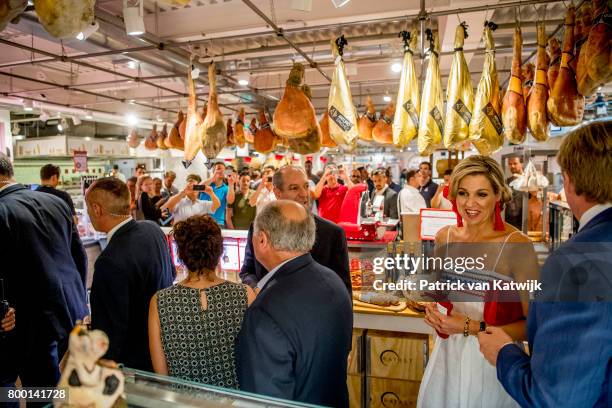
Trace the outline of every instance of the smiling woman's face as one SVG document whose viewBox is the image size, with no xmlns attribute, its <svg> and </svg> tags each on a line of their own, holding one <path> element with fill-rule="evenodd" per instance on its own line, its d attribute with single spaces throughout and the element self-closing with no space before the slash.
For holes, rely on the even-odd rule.
<svg viewBox="0 0 612 408">
<path fill-rule="evenodd" d="M 466 225 L 476 225 L 488 222 L 493 222 L 493 215 L 495 208 L 495 204 L 499 197 L 494 193 L 493 188 L 486 176 L 479 174 L 464 177 L 459 183 L 456 200 L 458 211 Z"/>
</svg>

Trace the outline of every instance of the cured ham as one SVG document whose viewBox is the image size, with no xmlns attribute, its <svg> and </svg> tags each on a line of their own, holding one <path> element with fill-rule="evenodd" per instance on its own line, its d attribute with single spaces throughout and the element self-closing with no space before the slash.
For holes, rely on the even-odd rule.
<svg viewBox="0 0 612 408">
<path fill-rule="evenodd" d="M 427 40 L 429 41 L 428 62 L 421 103 L 417 144 L 418 150 L 420 155 L 425 156 L 430 155 L 434 149 L 441 145 L 444 128 L 443 115 L 443 95 L 439 63 L 439 57 L 440 47 L 438 37 L 438 32 L 426 29 Z"/>
<path fill-rule="evenodd" d="M 509 142 L 515 144 L 519 144 L 524 142 L 526 135 L 526 109 L 525 98 L 523 95 L 523 87 L 521 75 L 521 60 L 522 38 L 520 27 L 516 26 L 513 41 L 513 54 L 511 74 L 507 90 L 502 103 L 502 121 L 504 129 L 504 135 Z"/>
<path fill-rule="evenodd" d="M 585 104 L 585 98 L 578 93 L 576 76 L 571 66 L 571 62 L 573 58 L 574 42 L 573 28 L 575 17 L 575 9 L 573 5 L 570 5 L 565 20 L 565 29 L 563 45 L 563 50 L 559 74 L 551 91 L 547 104 L 547 111 L 551 122 L 558 126 L 571 126 L 579 124 L 583 117 Z"/>
<path fill-rule="evenodd" d="M 157 126 L 155 123 L 149 135 L 145 140 L 144 144 L 145 148 L 149 150 L 153 150 L 157 149 L 157 141 L 158 137 Z"/>
<path fill-rule="evenodd" d="M 235 146 L 234 131 L 233 126 L 233 122 L 231 118 L 230 117 L 227 121 L 226 125 L 227 129 L 227 137 L 226 146 L 230 147 L 231 146 Z"/>
<path fill-rule="evenodd" d="M 398 91 L 397 102 L 392 128 L 394 145 L 398 147 L 405 147 L 418 135 L 418 129 L 420 102 L 419 85 L 416 73 L 412 50 L 416 48 L 417 36 L 415 26 L 411 32 L 403 31 L 399 34 L 402 38 L 404 43 L 404 49 L 403 62 L 400 81 L 400 86 Z"/>
<path fill-rule="evenodd" d="M 580 8 L 576 13 L 576 19 L 574 29 L 575 44 L 574 55 L 575 57 L 572 62 L 572 67 L 576 73 L 578 83 L 580 83 L 580 79 L 584 76 L 586 66 L 583 65 L 586 63 L 586 58 L 583 57 L 582 62 L 583 66 L 581 68 L 579 73 L 578 66 L 580 62 L 580 57 L 582 46 L 585 45 L 588 39 L 590 30 L 593 23 L 593 10 L 590 3 L 584 2 Z"/>
<path fill-rule="evenodd" d="M 374 105 L 370 96 L 368 96 L 366 104 L 367 108 L 366 112 L 358 120 L 358 131 L 360 140 L 371 141 L 372 139 L 372 131 L 377 122 L 376 115 L 376 111 Z"/>
<path fill-rule="evenodd" d="M 185 126 L 184 137 L 184 164 L 187 169 L 197 154 L 202 148 L 202 143 L 205 136 L 203 127 L 202 126 L 203 120 L 202 116 L 197 110 L 197 102 L 194 82 L 192 78 L 192 72 L 191 67 L 188 70 L 188 85 L 189 93 L 187 114 L 186 118 L 181 126 Z"/>
<path fill-rule="evenodd" d="M 276 146 L 277 139 L 272 130 L 267 118 L 264 108 L 260 109 L 258 114 L 259 122 L 259 127 L 256 132 L 254 136 L 254 146 L 255 150 L 261 153 L 268 153 L 274 150 Z"/>
<path fill-rule="evenodd" d="M 167 130 L 167 126 L 168 125 L 164 124 L 161 131 L 159 132 L 156 140 L 157 148 L 161 149 L 162 150 L 166 150 L 169 148 L 167 147 L 165 142 L 168 136 Z"/>
<path fill-rule="evenodd" d="M 226 144 L 227 136 L 227 131 L 225 122 L 218 106 L 216 83 L 215 65 L 213 61 L 209 66 L 208 70 L 209 88 L 209 97 L 206 112 L 206 116 L 203 123 L 202 150 L 209 163 L 217 156 Z M 194 90 L 194 98 L 195 96 L 195 88 Z"/>
<path fill-rule="evenodd" d="M 527 123 L 532 136 L 539 141 L 544 141 L 548 139 L 550 128 L 546 110 L 546 104 L 548 99 L 549 93 L 547 76 L 548 66 L 548 58 L 546 54 L 546 36 L 544 23 L 538 23 L 537 28 L 537 41 L 538 45 L 536 57 L 537 69 L 535 77 L 535 82 L 530 91 L 527 98 Z"/>
<path fill-rule="evenodd" d="M 443 135 L 443 139 L 445 148 L 455 150 L 465 148 L 465 142 L 469 136 L 469 124 L 472 116 L 473 106 L 473 88 L 471 78 L 464 55 L 463 50 L 464 41 L 467 36 L 467 24 L 464 22 L 457 26 L 455 34 L 454 53 L 449 74 L 446 97 L 446 106 L 445 125 Z"/>
<path fill-rule="evenodd" d="M 372 131 L 372 136 L 373 140 L 379 143 L 384 144 L 393 144 L 393 130 L 392 128 L 393 118 L 395 111 L 395 103 L 391 102 L 387 107 L 382 113 L 379 120 L 377 122 Z"/>
<path fill-rule="evenodd" d="M 548 42 L 548 48 L 547 52 L 550 60 L 547 75 L 549 89 L 552 90 L 559 73 L 560 66 L 561 60 L 561 50 L 559 42 L 556 38 L 551 38 Z"/>
<path fill-rule="evenodd" d="M 534 83 L 535 71 L 535 65 L 530 62 L 523 66 L 522 70 L 523 88 L 523 95 L 526 101 L 531 89 Z M 544 50 L 544 55 L 546 55 L 545 52 L 545 47 Z M 548 63 L 545 65 L 548 66 Z"/>
<path fill-rule="evenodd" d="M 257 129 L 257 118 L 253 117 L 248 127 L 244 129 L 244 133 L 245 139 L 246 142 L 252 144 L 254 143 L 254 134 L 256 133 Z"/>
<path fill-rule="evenodd" d="M 469 138 L 480 153 L 484 155 L 489 155 L 500 149 L 503 144 L 503 126 L 500 114 L 501 112 L 501 105 L 499 95 L 499 85 L 495 61 L 495 44 L 493 38 L 492 33 L 497 27 L 495 23 L 491 22 L 485 22 L 484 39 L 486 51 L 482 74 L 476 92 L 474 102 L 474 112 L 470 125 Z"/>
<path fill-rule="evenodd" d="M 322 117 L 320 122 L 321 134 L 322 134 L 321 145 L 324 147 L 328 147 L 333 148 L 337 146 L 337 143 L 331 138 L 329 130 L 330 128 L 329 116 L 327 112 L 325 112 Z"/>
<path fill-rule="evenodd" d="M 357 113 L 352 101 L 352 96 L 348 79 L 345 69 L 344 63 L 342 59 L 343 49 L 347 42 L 343 36 L 342 36 L 331 42 L 332 52 L 335 59 L 335 67 L 330 88 L 327 108 L 327 112 L 329 116 L 329 136 L 336 144 L 341 146 L 346 150 L 351 150 L 355 147 L 359 132 L 357 125 Z"/>
<path fill-rule="evenodd" d="M 8 24 L 10 22 L 14 19 L 22 14 L 27 6 L 27 0 L 0 0 L 0 31 L 4 30 Z"/>
<path fill-rule="evenodd" d="M 584 64 L 578 64 L 579 73 L 578 76 L 578 90 L 582 95 L 589 96 L 593 95 L 600 86 L 612 81 L 612 24 L 610 21 L 611 6 L 608 0 L 594 0 L 594 11 L 595 17 L 586 42 L 580 50 L 581 58 L 584 58 Z"/>
<path fill-rule="evenodd" d="M 318 152 L 321 147 L 321 143 L 322 135 L 319 123 L 306 137 L 302 138 L 282 139 L 284 144 L 297 154 L 309 154 Z M 300 88 L 309 101 L 311 101 L 311 88 L 305 84 Z"/>
<path fill-rule="evenodd" d="M 237 147 L 243 148 L 246 142 L 245 137 L 244 131 L 245 111 L 242 106 L 239 111 L 234 129 L 234 134 Z"/>
<path fill-rule="evenodd" d="M 179 132 L 179 128 L 184 121 L 185 121 L 185 117 L 182 111 L 179 111 L 178 115 L 177 120 L 173 126 L 166 140 L 166 145 L 168 148 L 172 148 L 180 150 L 184 150 L 184 141 L 181 137 Z"/>
<path fill-rule="evenodd" d="M 288 139 L 297 139 L 312 135 L 312 133 L 318 129 L 318 124 L 314 108 L 309 99 L 300 87 L 304 77 L 304 69 L 303 65 L 299 63 L 295 63 L 292 68 L 288 79 L 286 85 L 284 93 L 275 110 L 273 120 L 274 128 L 274 132 L 280 137 Z"/>
<path fill-rule="evenodd" d="M 127 143 L 130 148 L 136 148 L 138 147 L 140 143 L 139 136 L 137 129 L 132 129 L 126 139 Z"/>
<path fill-rule="evenodd" d="M 35 0 L 34 5 L 36 13 L 41 24 L 49 34 L 57 38 L 72 38 L 85 29 L 88 25 L 93 23 L 94 19 L 94 12 L 95 0 Z"/>
</svg>

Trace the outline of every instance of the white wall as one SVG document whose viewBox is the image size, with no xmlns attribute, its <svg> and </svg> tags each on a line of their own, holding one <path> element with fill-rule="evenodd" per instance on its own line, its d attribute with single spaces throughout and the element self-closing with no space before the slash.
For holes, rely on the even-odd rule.
<svg viewBox="0 0 612 408">
<path fill-rule="evenodd" d="M 6 110 L 0 110 L 0 121 L 4 128 L 3 133 L 4 134 L 0 133 L 0 147 L 2 147 L 2 152 L 7 155 L 7 149 L 12 160 L 14 160 L 13 151 L 12 135 L 11 130 L 10 115 L 10 111 Z"/>
</svg>

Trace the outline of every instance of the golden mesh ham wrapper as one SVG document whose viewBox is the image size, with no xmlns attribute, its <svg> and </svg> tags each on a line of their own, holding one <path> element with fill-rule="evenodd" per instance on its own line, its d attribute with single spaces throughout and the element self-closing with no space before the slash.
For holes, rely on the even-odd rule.
<svg viewBox="0 0 612 408">
<path fill-rule="evenodd" d="M 78 33 L 83 31 L 86 27 L 94 21 L 94 12 L 95 0 L 35 0 L 34 5 L 36 13 L 41 24 L 49 34 L 57 38 L 74 38 Z"/>
<path fill-rule="evenodd" d="M 352 101 L 352 97 L 349 83 L 342 58 L 342 49 L 346 43 L 343 35 L 336 40 L 331 42 L 332 52 L 335 59 L 335 67 L 331 84 L 328 102 L 329 128 L 329 135 L 334 142 L 346 150 L 351 151 L 356 146 L 356 142 L 359 135 L 357 124 L 357 113 Z"/>
<path fill-rule="evenodd" d="M 463 22 L 457 26 L 455 35 L 454 52 L 448 79 L 446 98 L 446 109 L 444 133 L 443 137 L 445 148 L 455 150 L 464 149 L 469 135 L 469 124 L 472 117 L 474 98 L 471 77 L 463 51 L 464 40 L 467 36 L 467 25 Z"/>
<path fill-rule="evenodd" d="M 404 50 L 403 63 L 398 94 L 396 101 L 397 103 L 392 127 L 393 135 L 393 144 L 398 147 L 405 147 L 417 136 L 418 131 L 420 104 L 420 98 L 418 78 L 416 73 L 412 50 L 416 49 L 416 43 L 417 41 L 416 28 L 411 33 L 404 31 L 400 33 L 404 41 Z"/>
<path fill-rule="evenodd" d="M 501 106 L 499 94 L 499 85 L 495 61 L 495 46 L 491 31 L 497 26 L 491 22 L 487 22 L 484 31 L 484 39 L 486 49 L 482 75 L 478 85 L 474 100 L 474 108 L 472 117 L 469 128 L 469 139 L 481 154 L 485 155 L 489 155 L 495 152 L 501 148 L 504 142 L 503 133 L 503 128 L 501 116 Z"/>
<path fill-rule="evenodd" d="M 433 31 L 429 29 L 425 31 L 430 44 L 428 55 L 428 65 L 423 90 L 419 120 L 418 138 L 417 143 L 419 154 L 423 156 L 429 156 L 435 149 L 441 145 L 444 128 L 443 115 L 443 96 L 439 63 L 439 53 L 440 49 L 437 31 Z"/>
</svg>

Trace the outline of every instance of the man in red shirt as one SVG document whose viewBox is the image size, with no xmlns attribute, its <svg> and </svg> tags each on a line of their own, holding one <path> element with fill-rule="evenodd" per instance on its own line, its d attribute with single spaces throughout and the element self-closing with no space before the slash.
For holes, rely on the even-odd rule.
<svg viewBox="0 0 612 408">
<path fill-rule="evenodd" d="M 344 170 L 339 171 L 335 164 L 328 164 L 325 168 L 324 175 L 317 184 L 314 191 L 314 198 L 318 199 L 319 207 L 319 216 L 335 223 L 339 222 L 341 206 L 347 192 L 353 185 L 351 181 Z M 344 181 L 344 186 L 338 182 L 338 177 Z"/>
</svg>

